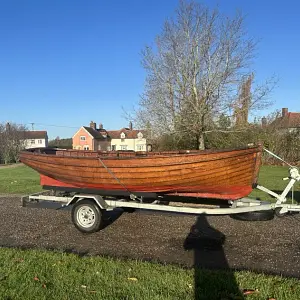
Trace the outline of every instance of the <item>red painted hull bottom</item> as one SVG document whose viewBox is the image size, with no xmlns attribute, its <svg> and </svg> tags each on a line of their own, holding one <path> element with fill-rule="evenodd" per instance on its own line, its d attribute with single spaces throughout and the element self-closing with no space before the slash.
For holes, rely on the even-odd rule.
<svg viewBox="0 0 300 300">
<path fill-rule="evenodd" d="M 102 185 L 104 186 L 89 184 L 82 184 L 78 183 L 70 184 L 59 181 L 44 175 L 40 174 L 40 185 L 45 186 L 57 187 L 61 188 L 65 187 L 69 189 L 72 188 L 76 189 L 80 188 L 89 189 L 108 190 L 126 192 L 130 191 L 132 193 L 136 192 L 156 192 L 161 194 L 188 197 L 193 197 L 206 198 L 226 200 L 237 200 L 241 198 L 245 197 L 250 194 L 252 190 L 252 186 L 210 186 L 212 187 L 204 186 L 194 186 L 188 187 L 186 186 L 182 187 L 178 186 L 174 187 L 164 187 L 168 192 L 163 192 L 162 187 L 156 188 L 158 189 L 153 188 L 149 191 L 149 187 L 139 187 L 137 191 L 135 186 L 128 186 L 124 189 L 120 184 L 112 185 Z"/>
</svg>

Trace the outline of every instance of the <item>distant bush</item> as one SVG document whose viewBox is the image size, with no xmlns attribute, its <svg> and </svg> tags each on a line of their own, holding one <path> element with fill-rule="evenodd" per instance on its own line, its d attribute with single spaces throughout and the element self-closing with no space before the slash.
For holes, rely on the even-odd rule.
<svg viewBox="0 0 300 300">
<path fill-rule="evenodd" d="M 61 139 L 57 138 L 53 140 L 51 140 L 49 141 L 48 146 L 51 148 L 57 148 L 72 149 L 72 138 Z"/>
<path fill-rule="evenodd" d="M 246 146 L 251 143 L 255 144 L 262 143 L 265 148 L 271 151 L 286 161 L 292 164 L 299 164 L 300 160 L 300 130 L 295 130 L 291 132 L 279 130 L 271 127 L 263 129 L 259 126 L 251 126 L 242 132 L 231 132 L 227 133 L 221 132 L 215 132 L 206 135 L 206 148 L 212 149 L 233 148 Z M 271 164 L 281 164 L 281 162 L 268 154 L 264 152 L 263 159 L 264 163 Z"/>
<path fill-rule="evenodd" d="M 209 132 L 205 134 L 205 149 L 224 149 L 245 147 L 250 144 L 255 144 L 262 143 L 264 147 L 276 154 L 286 161 L 294 165 L 299 164 L 300 166 L 300 130 L 295 130 L 291 132 L 285 131 L 271 127 L 263 128 L 257 124 L 251 124 L 245 128 L 239 129 L 231 128 L 227 130 L 217 130 Z M 191 136 L 188 134 L 178 135 L 172 134 L 174 135 L 165 135 L 151 141 L 153 146 L 154 151 L 176 150 L 187 149 L 197 149 L 196 137 Z M 266 164 L 281 164 L 281 162 L 268 154 L 264 152 L 263 161 Z"/>
<path fill-rule="evenodd" d="M 19 154 L 20 150 L 24 149 L 25 132 L 26 130 L 25 126 L 13 123 L 0 123 L 0 163 L 6 164 L 13 163 L 17 162 L 19 158 Z"/>
</svg>

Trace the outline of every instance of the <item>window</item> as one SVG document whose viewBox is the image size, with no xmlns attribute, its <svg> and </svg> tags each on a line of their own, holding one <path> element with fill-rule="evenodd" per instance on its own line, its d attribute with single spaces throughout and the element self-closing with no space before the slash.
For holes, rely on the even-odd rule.
<svg viewBox="0 0 300 300">
<path fill-rule="evenodd" d="M 116 145 L 112 145 L 111 148 L 112 151 L 115 151 L 116 149 Z"/>
<path fill-rule="evenodd" d="M 80 140 L 83 141 L 87 140 L 86 139 L 86 137 L 84 136 L 80 136 Z"/>
<path fill-rule="evenodd" d="M 89 150 L 89 146 L 87 145 L 88 146 L 84 146 L 84 150 Z"/>
<path fill-rule="evenodd" d="M 121 145 L 121 150 L 127 150 L 127 145 Z"/>
<path fill-rule="evenodd" d="M 35 144 L 35 140 L 33 138 L 31 141 L 31 144 Z"/>
<path fill-rule="evenodd" d="M 121 139 L 125 139 L 125 133 L 122 132 L 120 135 Z"/>
<path fill-rule="evenodd" d="M 142 139 L 143 137 L 143 135 L 140 131 L 137 135 L 138 139 Z"/>
<path fill-rule="evenodd" d="M 144 149 L 144 145 L 137 145 L 137 151 L 143 151 Z"/>
<path fill-rule="evenodd" d="M 42 144 L 42 140 L 40 138 L 38 141 L 38 144 Z"/>
<path fill-rule="evenodd" d="M 101 146 L 102 145 L 98 144 L 98 150 L 101 150 Z"/>
</svg>

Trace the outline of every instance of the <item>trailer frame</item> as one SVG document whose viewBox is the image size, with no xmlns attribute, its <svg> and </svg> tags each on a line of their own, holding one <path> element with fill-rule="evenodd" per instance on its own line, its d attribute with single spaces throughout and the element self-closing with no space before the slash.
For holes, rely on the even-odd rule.
<svg viewBox="0 0 300 300">
<path fill-rule="evenodd" d="M 36 207 L 42 207 L 44 203 L 56 203 L 60 205 L 58 208 L 60 209 L 72 206 L 72 220 L 76 228 L 85 233 L 90 233 L 98 231 L 102 228 L 102 215 L 104 211 L 110 211 L 119 208 L 126 210 L 144 209 L 145 210 L 184 214 L 203 215 L 228 215 L 243 216 L 243 220 L 255 220 L 251 217 L 252 213 L 258 214 L 261 213 L 261 217 L 254 219 L 257 220 L 267 220 L 273 218 L 275 213 L 279 216 L 285 215 L 291 212 L 300 212 L 300 204 L 294 204 L 293 196 L 291 204 L 287 203 L 287 195 L 293 188 L 296 182 L 300 181 L 300 174 L 297 168 L 293 167 L 289 169 L 289 177 L 283 179 L 289 181 L 282 193 L 278 194 L 260 185 L 255 186 L 260 190 L 270 195 L 276 199 L 275 203 L 268 202 L 249 198 L 243 198 L 233 201 L 220 201 L 221 205 L 203 203 L 199 203 L 197 198 L 197 204 L 189 205 L 185 203 L 168 205 L 164 203 L 165 199 L 163 195 L 159 195 L 152 199 L 152 203 L 145 203 L 143 196 L 129 195 L 129 197 L 120 197 L 81 192 L 77 190 L 73 192 L 73 196 L 71 190 L 59 196 L 53 195 L 49 195 L 49 191 L 45 191 L 21 197 L 22 207 L 29 207 L 32 203 Z M 262 217 L 266 214 L 266 218 Z M 52 187 L 55 192 L 55 187 Z"/>
<path fill-rule="evenodd" d="M 217 205 L 210 200 L 208 204 L 201 202 L 197 197 L 196 206 L 190 206 L 185 203 L 169 205 L 165 205 L 165 199 L 168 195 L 152 193 L 136 193 L 112 191 L 100 191 L 66 187 L 60 186 L 43 186 L 44 189 L 58 192 L 63 191 L 63 194 L 59 196 L 49 194 L 49 191 L 45 191 L 21 197 L 21 202 L 23 207 L 27 207 L 33 204 L 42 207 L 44 202 L 60 204 L 59 209 L 72 206 L 72 211 L 71 215 L 73 223 L 77 229 L 85 233 L 90 233 L 98 231 L 103 227 L 103 220 L 102 215 L 104 211 L 110 211 L 119 208 L 126 210 L 131 210 L 140 209 L 173 213 L 201 215 L 232 215 L 241 220 L 268 220 L 273 218 L 275 214 L 280 217 L 292 212 L 296 213 L 300 213 L 300 204 L 294 204 L 294 199 L 293 190 L 295 183 L 300 181 L 299 169 L 291 165 L 275 154 L 264 148 L 266 152 L 283 162 L 289 166 L 289 176 L 283 179 L 289 181 L 282 193 L 278 194 L 263 186 L 259 185 L 253 186 L 277 199 L 274 203 L 248 198 L 243 198 L 236 200 L 220 200 L 221 205 Z M 287 203 L 287 195 L 292 190 L 292 203 Z M 150 204 L 148 198 L 152 199 Z M 185 197 L 180 196 L 181 199 Z"/>
</svg>

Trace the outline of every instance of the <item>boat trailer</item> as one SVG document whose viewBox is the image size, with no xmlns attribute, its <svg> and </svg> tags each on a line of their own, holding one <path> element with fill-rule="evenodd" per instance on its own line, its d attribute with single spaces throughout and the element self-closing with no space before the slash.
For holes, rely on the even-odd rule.
<svg viewBox="0 0 300 300">
<path fill-rule="evenodd" d="M 138 209 L 174 213 L 200 215 L 230 215 L 241 220 L 248 220 L 252 221 L 259 220 L 268 220 L 273 218 L 275 214 L 280 217 L 292 212 L 296 213 L 300 212 L 300 204 L 294 204 L 293 189 L 295 183 L 300 181 L 300 176 L 298 168 L 291 166 L 289 170 L 289 176 L 282 180 L 290 180 L 282 193 L 278 194 L 258 184 L 256 188 L 270 195 L 277 200 L 273 203 L 247 198 L 243 198 L 233 201 L 226 201 L 222 200 L 220 205 L 210 204 L 199 204 L 199 199 L 197 199 L 197 204 L 190 204 L 173 202 L 169 203 L 164 196 L 159 196 L 151 201 L 151 203 L 142 196 L 139 197 L 132 194 L 128 197 L 123 199 L 110 196 L 77 192 L 66 192 L 60 195 L 51 195 L 51 192 L 45 191 L 27 196 L 23 196 L 21 200 L 23 207 L 43 207 L 45 203 L 51 206 L 51 203 L 59 204 L 57 209 L 66 208 L 72 206 L 71 218 L 76 228 L 82 232 L 86 233 L 90 233 L 98 231 L 103 228 L 104 221 L 103 214 L 106 211 L 111 211 L 117 208 L 121 208 L 126 211 Z M 287 195 L 292 190 L 292 199 L 291 203 L 287 203 Z"/>
</svg>

